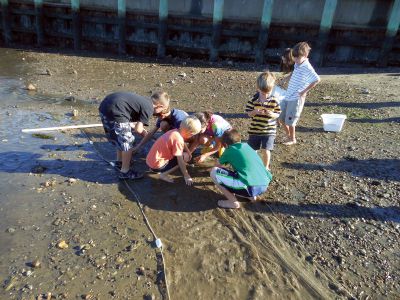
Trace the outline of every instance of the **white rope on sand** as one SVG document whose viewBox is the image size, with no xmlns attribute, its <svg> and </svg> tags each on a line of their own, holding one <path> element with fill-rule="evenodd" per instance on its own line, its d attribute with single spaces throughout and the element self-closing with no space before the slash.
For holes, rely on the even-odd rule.
<svg viewBox="0 0 400 300">
<path fill-rule="evenodd" d="M 92 128 L 95 127 L 101 127 L 104 125 L 100 123 L 101 124 L 95 124 L 77 125 L 64 126 L 52 127 L 37 128 L 29 129 L 22 129 L 21 132 L 26 133 L 49 131 L 65 130 L 74 129 Z"/>
<path fill-rule="evenodd" d="M 139 195 L 131 188 L 126 180 L 124 180 L 125 185 L 134 197 L 140 209 L 146 224 L 153 235 L 156 247 L 160 250 L 160 252 L 162 259 L 162 264 L 165 282 L 166 287 L 167 297 L 169 299 L 171 299 L 169 292 L 166 269 L 165 259 L 163 253 L 163 246 L 160 239 L 158 238 L 150 224 L 150 223 L 147 217 L 144 212 L 142 203 L 141 203 Z"/>
<path fill-rule="evenodd" d="M 143 209 L 143 205 L 141 202 L 140 197 L 129 185 L 126 179 L 124 182 L 127 188 L 133 196 L 134 197 L 144 219 L 146 225 L 149 229 L 153 236 L 154 240 L 156 246 L 160 251 L 162 262 L 162 267 L 164 275 L 165 284 L 166 288 L 167 298 L 169 300 L 171 299 L 169 291 L 169 287 L 167 278 L 166 267 L 165 259 L 163 253 L 163 246 L 160 238 L 158 238 L 149 221 Z M 102 160 L 109 164 L 113 167 L 115 167 L 114 163 L 109 161 L 103 157 L 99 151 L 94 147 L 94 148 L 96 152 Z M 91 144 L 92 144 L 92 142 L 89 137 L 87 133 L 83 130 L 81 130 L 85 135 Z M 87 128 L 89 127 L 84 127 Z"/>
<path fill-rule="evenodd" d="M 97 123 L 93 124 L 71 125 L 64 126 L 52 127 L 37 128 L 27 129 L 22 129 L 21 132 L 26 133 L 49 131 L 65 130 L 76 129 L 92 128 L 97 127 L 103 127 L 103 124 L 101 123 Z M 130 122 L 130 126 L 133 127 L 136 125 L 136 122 Z"/>
</svg>

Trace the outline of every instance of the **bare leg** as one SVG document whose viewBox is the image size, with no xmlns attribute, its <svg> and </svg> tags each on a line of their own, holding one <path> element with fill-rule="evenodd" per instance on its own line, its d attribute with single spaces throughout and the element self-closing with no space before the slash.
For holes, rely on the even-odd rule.
<svg viewBox="0 0 400 300">
<path fill-rule="evenodd" d="M 265 167 L 266 167 L 267 170 L 270 170 L 270 166 L 271 152 L 270 150 L 262 149 L 260 151 L 261 157 Z"/>
<path fill-rule="evenodd" d="M 289 126 L 290 137 L 292 141 L 296 141 L 295 128 L 295 126 Z"/>
<path fill-rule="evenodd" d="M 117 161 L 121 161 L 122 159 L 122 151 L 118 150 L 117 149 L 116 155 L 117 153 Z"/>
<path fill-rule="evenodd" d="M 228 191 L 228 190 L 218 183 L 218 181 L 216 177 L 216 172 L 217 168 L 215 166 L 213 169 L 212 167 L 210 174 L 211 178 L 217 187 L 224 195 L 228 200 L 222 200 L 218 201 L 218 205 L 219 205 L 225 208 L 240 208 L 240 204 L 234 194 Z"/>
<path fill-rule="evenodd" d="M 174 181 L 170 176 L 169 178 L 169 174 L 170 174 L 175 171 L 179 168 L 179 165 L 178 165 L 174 167 L 169 170 L 159 174 L 159 179 L 170 183 L 173 183 Z"/>
<path fill-rule="evenodd" d="M 133 149 L 128 150 L 130 151 L 121 151 L 122 164 L 121 171 L 123 173 L 124 173 L 128 172 L 130 168 L 130 164 L 132 156 L 132 151 Z"/>
<path fill-rule="evenodd" d="M 283 123 L 283 127 L 285 131 L 287 138 L 290 139 L 290 133 L 289 126 Z"/>
</svg>

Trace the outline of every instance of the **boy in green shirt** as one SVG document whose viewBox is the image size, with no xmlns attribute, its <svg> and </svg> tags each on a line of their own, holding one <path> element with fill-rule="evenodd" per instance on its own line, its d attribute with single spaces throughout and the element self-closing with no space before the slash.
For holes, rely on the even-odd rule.
<svg viewBox="0 0 400 300">
<path fill-rule="evenodd" d="M 224 208 L 240 208 L 240 204 L 235 196 L 245 197 L 255 202 L 257 196 L 265 192 L 272 178 L 272 174 L 265 168 L 261 159 L 255 151 L 246 143 L 241 143 L 241 138 L 240 134 L 237 130 L 233 129 L 224 133 L 222 137 L 222 144 L 226 149 L 219 160 L 219 164 L 211 170 L 210 175 L 213 181 L 219 189 L 225 196 L 229 200 L 218 200 L 218 206 Z M 228 164 L 232 167 L 233 171 L 223 168 L 223 164 Z"/>
</svg>

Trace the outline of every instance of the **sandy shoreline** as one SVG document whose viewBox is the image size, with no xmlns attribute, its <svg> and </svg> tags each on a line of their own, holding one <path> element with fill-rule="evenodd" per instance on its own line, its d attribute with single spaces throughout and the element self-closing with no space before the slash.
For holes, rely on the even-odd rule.
<svg viewBox="0 0 400 300">
<path fill-rule="evenodd" d="M 241 299 L 281 299 L 344 298 L 375 299 L 382 298 L 395 299 L 400 296 L 398 242 L 400 234 L 399 203 L 400 195 L 399 128 L 400 70 L 392 69 L 377 73 L 346 74 L 344 69 L 330 70 L 319 87 L 309 95 L 299 130 L 299 144 L 289 149 L 277 143 L 273 156 L 272 166 L 274 181 L 261 202 L 254 205 L 246 202 L 242 211 L 232 212 L 216 209 L 216 200 L 220 198 L 207 175 L 207 166 L 189 169 L 195 179 L 195 188 L 185 188 L 179 176 L 175 186 L 157 182 L 151 175 L 131 186 L 139 193 L 150 221 L 163 240 L 172 299 L 204 299 L 210 297 Z M 94 298 L 130 299 L 130 295 L 159 298 L 155 250 L 150 246 L 151 237 L 129 192 L 116 182 L 114 172 L 100 160 L 93 146 L 103 155 L 111 157 L 110 147 L 104 141 L 101 130 L 87 131 L 95 144 L 91 146 L 79 132 L 61 133 L 57 140 L 37 141 L 38 151 L 47 161 L 48 170 L 39 176 L 29 176 L 29 167 L 37 165 L 37 157 L 24 168 L 11 171 L 2 165 L 0 171 L 18 184 L 18 195 L 27 194 L 20 199 L 22 208 L 30 195 L 25 191 L 34 188 L 33 197 L 41 200 L 45 209 L 32 207 L 32 217 L 14 211 L 11 204 L 4 205 L 2 213 L 12 212 L 0 236 L 0 240 L 17 245 L 3 248 L 0 271 L 2 281 L 17 277 L 15 285 L 0 295 L 14 299 L 50 292 L 59 297 L 66 292 L 73 299 L 88 295 Z M 25 74 L 21 75 L 23 84 L 33 83 L 37 88 L 37 93 L 85 100 L 89 103 L 84 106 L 70 98 L 57 105 L 30 103 L 14 109 L 10 104 L 2 114 L 7 118 L 6 111 L 15 116 L 20 108 L 39 115 L 50 112 L 72 121 L 70 114 L 73 109 L 79 109 L 78 122 L 97 122 L 97 105 L 104 96 L 113 90 L 130 90 L 145 95 L 157 89 L 164 89 L 172 95 L 174 107 L 190 111 L 209 109 L 222 113 L 240 130 L 245 132 L 249 121 L 243 114 L 244 103 L 253 92 L 258 68 L 250 65 L 215 65 L 177 60 L 163 61 L 122 61 L 111 59 L 29 52 L 19 52 L 21 63 L 29 65 Z M 346 113 L 348 117 L 343 132 L 336 134 L 323 132 L 319 115 L 325 112 Z M 54 245 L 60 239 L 65 239 L 74 247 L 89 244 L 89 248 L 83 256 L 76 254 L 63 255 Z M 33 271 L 36 277 L 24 276 L 29 268 L 24 264 L 34 258 L 39 257 L 45 267 Z M 56 179 L 57 185 L 37 190 L 41 183 Z M 141 250 L 124 251 L 130 245 L 135 245 L 137 240 Z M 77 184 L 70 185 L 65 180 L 76 176 Z M 146 269 L 142 275 L 135 272 L 142 266 Z M 12 201 L 12 193 L 8 193 L 6 204 Z M 58 282 L 43 283 L 56 276 Z M 38 240 L 32 248 L 25 248 L 34 240 Z M 138 166 L 143 166 L 143 160 L 138 156 Z M 57 123 L 57 117 L 45 122 Z M 35 232 L 33 225 L 42 228 Z M 90 239 L 96 246 L 90 248 Z M 45 226 L 39 224 L 43 217 Z"/>
</svg>

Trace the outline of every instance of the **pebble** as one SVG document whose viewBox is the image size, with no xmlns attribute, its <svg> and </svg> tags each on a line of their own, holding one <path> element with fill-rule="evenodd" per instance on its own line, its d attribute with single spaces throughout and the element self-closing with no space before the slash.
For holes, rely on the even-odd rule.
<svg viewBox="0 0 400 300">
<path fill-rule="evenodd" d="M 34 259 L 36 260 L 32 261 L 30 265 L 31 265 L 31 267 L 35 268 L 39 268 L 41 267 L 41 263 L 38 259 Z"/>
<path fill-rule="evenodd" d="M 76 102 L 76 100 L 74 96 L 69 96 L 64 98 L 65 101 Z"/>
<path fill-rule="evenodd" d="M 6 232 L 9 233 L 13 233 L 17 230 L 11 227 L 7 229 Z"/>
<path fill-rule="evenodd" d="M 187 74 L 183 72 L 184 73 L 179 74 L 179 76 L 184 78 L 188 75 Z"/>
<path fill-rule="evenodd" d="M 146 300 L 155 300 L 156 298 L 154 294 L 147 294 L 143 296 L 143 299 Z"/>
<path fill-rule="evenodd" d="M 138 268 L 137 273 L 139 275 L 145 275 L 145 268 L 142 266 Z"/>
<path fill-rule="evenodd" d="M 78 180 L 74 178 L 69 178 L 68 181 L 68 183 L 72 184 L 76 182 Z"/>
<path fill-rule="evenodd" d="M 34 86 L 36 85 L 34 85 L 30 83 L 30 84 L 27 85 L 26 89 L 30 91 L 36 91 L 37 88 Z"/>
<path fill-rule="evenodd" d="M 364 88 L 361 90 L 363 94 L 370 94 L 371 93 L 369 89 L 365 88 Z"/>
<path fill-rule="evenodd" d="M 57 243 L 57 247 L 60 249 L 67 249 L 69 246 L 65 240 L 61 240 L 61 241 Z"/>
</svg>

